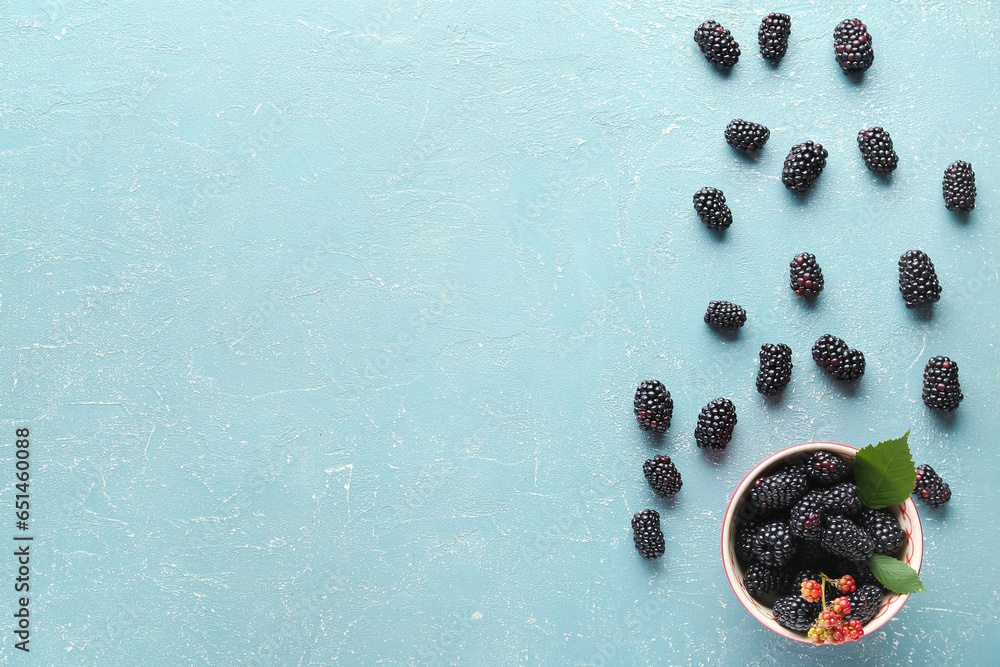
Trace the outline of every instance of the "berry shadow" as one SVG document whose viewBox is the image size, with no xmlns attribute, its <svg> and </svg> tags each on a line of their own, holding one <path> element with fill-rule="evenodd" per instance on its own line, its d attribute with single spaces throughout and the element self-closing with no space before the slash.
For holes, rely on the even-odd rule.
<svg viewBox="0 0 1000 667">
<path fill-rule="evenodd" d="M 813 296 L 804 296 L 800 297 L 795 295 L 797 301 L 801 303 L 806 309 L 811 310 L 815 310 L 818 306 L 818 298 Z"/>
<path fill-rule="evenodd" d="M 912 308 L 907 308 L 909 317 L 918 322 L 929 322 L 933 320 L 934 312 L 933 302 L 916 306 Z"/>
<path fill-rule="evenodd" d="M 962 212 L 954 211 L 950 213 L 955 220 L 963 225 L 968 225 L 971 220 L 971 212 Z"/>
<path fill-rule="evenodd" d="M 891 185 L 892 181 L 892 172 L 888 172 L 886 173 L 877 173 L 873 174 L 878 182 L 883 186 L 887 187 Z"/>
<path fill-rule="evenodd" d="M 715 465 L 721 465 L 724 463 L 726 456 L 726 449 L 720 450 L 712 448 L 707 448 L 705 451 L 704 458 L 711 463 Z"/>
<path fill-rule="evenodd" d="M 731 329 L 722 329 L 708 325 L 711 330 L 720 337 L 730 342 L 734 342 L 739 340 L 741 328 Z"/>
<path fill-rule="evenodd" d="M 650 444 L 657 449 L 662 449 L 666 440 L 666 434 L 654 431 L 645 431 L 646 437 Z"/>
<path fill-rule="evenodd" d="M 755 164 L 759 161 L 766 146 L 765 147 L 754 151 L 743 151 L 735 148 L 731 148 L 731 152 L 735 154 L 744 162 Z"/>
<path fill-rule="evenodd" d="M 766 410 L 775 410 L 781 408 L 784 404 L 784 397 L 785 391 L 784 389 L 774 394 L 763 396 L 763 403 Z"/>
<path fill-rule="evenodd" d="M 857 88 L 862 86 L 865 80 L 865 72 L 854 72 L 856 73 L 846 74 L 843 75 L 848 81 L 851 85 Z"/>
<path fill-rule="evenodd" d="M 949 429 L 953 429 L 957 426 L 959 419 L 956 411 L 930 410 L 930 411 L 935 419 L 941 426 Z"/>
<path fill-rule="evenodd" d="M 834 388 L 843 395 L 853 398 L 857 397 L 860 392 L 861 385 L 863 381 L 863 377 L 853 382 L 847 381 L 839 380 L 823 373 L 824 377 L 828 385 Z"/>
</svg>

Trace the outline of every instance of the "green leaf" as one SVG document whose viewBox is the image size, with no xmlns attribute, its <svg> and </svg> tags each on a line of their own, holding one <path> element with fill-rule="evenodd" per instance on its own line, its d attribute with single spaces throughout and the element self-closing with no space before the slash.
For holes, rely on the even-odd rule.
<svg viewBox="0 0 1000 667">
<path fill-rule="evenodd" d="M 909 594 L 926 591 L 917 573 L 907 564 L 897 559 L 879 554 L 874 554 L 869 562 L 870 569 L 878 581 L 889 590 L 901 594 Z"/>
<path fill-rule="evenodd" d="M 909 430 L 902 438 L 886 441 L 863 448 L 856 454 L 854 467 L 856 484 L 863 503 L 873 509 L 880 509 L 904 502 L 913 491 L 916 479 L 916 469 L 908 445 Z"/>
</svg>

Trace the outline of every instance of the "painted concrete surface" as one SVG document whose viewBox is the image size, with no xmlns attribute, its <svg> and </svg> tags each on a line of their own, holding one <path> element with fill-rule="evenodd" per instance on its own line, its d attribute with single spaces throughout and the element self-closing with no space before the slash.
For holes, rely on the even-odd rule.
<svg viewBox="0 0 1000 667">
<path fill-rule="evenodd" d="M 13 507 L 14 427 L 32 429 L 33 651 L 23 656 L 5 625 L 1 664 L 73 665 L 636 664 L 986 664 L 997 652 L 997 572 L 998 282 L 998 8 L 989 2 L 787 3 L 781 6 L 684 2 L 209 2 L 26 0 L 2 4 L 0 71 L 0 320 L 3 326 L 3 507 Z M 814 651 L 767 632 L 739 606 L 722 573 L 718 539 L 727 496 L 756 461 L 787 445 L 820 439 L 862 445 L 911 430 L 917 462 L 930 462 L 951 484 L 955 498 L 945 511 L 924 510 L 926 594 L 913 597 L 896 620 L 854 646 Z M 913 247 L 932 255 L 944 293 L 931 313 L 906 310 L 896 288 L 896 260 Z M 934 417 L 920 403 L 921 367 L 936 353 L 958 361 L 966 400 L 950 420 Z M 817 374 L 808 347 L 828 331 L 866 352 L 869 371 L 853 392 Z M 834 24 L 857 14 L 875 36 L 876 64 L 860 81 L 844 78 L 831 55 Z M 735 438 L 724 456 L 709 460 L 692 441 L 698 409 L 717 395 L 732 398 L 740 415 Z M 664 381 L 675 398 L 674 425 L 660 442 L 638 431 L 630 411 L 635 385 L 652 376 Z M 797 199 L 780 185 L 781 162 L 791 145 L 809 138 L 827 146 L 830 163 L 811 194 Z M 793 382 L 781 400 L 766 402 L 753 390 L 757 351 L 763 342 L 786 342 L 795 351 Z M 710 16 L 735 31 L 744 55 L 728 77 L 706 64 L 690 36 Z M 955 158 L 973 162 L 980 183 L 977 209 L 963 218 L 943 209 L 940 175 Z M 854 135 L 871 124 L 889 128 L 902 161 L 888 183 L 865 171 Z M 640 560 L 630 543 L 629 516 L 647 506 L 662 512 L 667 555 L 654 565 Z M 813 308 L 796 301 L 787 286 L 787 262 L 800 250 L 818 255 L 828 286 Z M 791 47 L 780 67 L 763 63 L 754 44 L 760 16 L 776 9 L 793 15 Z M 736 221 L 722 238 L 701 227 L 690 198 L 704 184 L 724 189 Z M 685 485 L 672 505 L 656 499 L 641 477 L 641 463 L 656 452 L 674 457 Z M 724 125 L 737 116 L 768 124 L 772 139 L 757 160 L 739 157 L 721 139 Z M 700 320 L 709 299 L 743 304 L 750 320 L 736 338 L 714 335 Z M 11 622 L 13 557 L 4 560 L 1 608 Z"/>
</svg>

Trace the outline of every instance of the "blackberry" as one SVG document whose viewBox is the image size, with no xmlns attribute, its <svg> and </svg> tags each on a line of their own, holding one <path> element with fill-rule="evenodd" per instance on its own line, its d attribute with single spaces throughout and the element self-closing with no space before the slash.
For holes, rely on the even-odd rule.
<svg viewBox="0 0 1000 667">
<path fill-rule="evenodd" d="M 663 534 L 660 527 L 660 514 L 653 509 L 645 509 L 633 516 L 632 523 L 634 542 L 636 548 L 644 559 L 653 559 L 661 557 L 665 550 L 665 543 Z"/>
<path fill-rule="evenodd" d="M 851 473 L 846 461 L 836 454 L 825 450 L 819 450 L 812 453 L 807 463 L 807 475 L 811 483 L 821 486 L 829 486 L 844 481 Z"/>
<path fill-rule="evenodd" d="M 659 380 L 648 380 L 642 382 L 637 389 L 634 398 L 634 413 L 640 426 L 644 430 L 650 430 L 660 433 L 665 432 L 670 425 L 672 416 L 673 403 L 670 393 Z"/>
<path fill-rule="evenodd" d="M 829 374 L 836 379 L 844 381 L 855 381 L 863 376 L 865 369 L 865 359 L 863 353 L 857 350 L 850 349 L 843 340 L 830 334 L 826 334 L 818 339 L 812 349 L 812 355 L 816 363 Z"/>
<path fill-rule="evenodd" d="M 733 303 L 726 301 L 710 301 L 704 317 L 704 321 L 714 327 L 725 330 L 730 330 L 741 328 L 746 323 L 746 311 L 741 307 Z"/>
<path fill-rule="evenodd" d="M 823 519 L 826 505 L 825 495 L 819 491 L 811 491 L 791 508 L 789 520 L 789 525 L 792 535 L 811 543 L 820 542 L 824 531 Z"/>
<path fill-rule="evenodd" d="M 874 551 L 874 542 L 864 531 L 849 519 L 839 516 L 834 516 L 826 519 L 827 526 L 823 534 L 821 542 L 822 547 L 831 554 L 856 562 L 869 560 Z"/>
<path fill-rule="evenodd" d="M 943 182 L 943 195 L 947 210 L 968 213 L 974 209 L 976 196 L 975 175 L 971 164 L 964 161 L 956 161 L 949 165 L 945 170 Z"/>
<path fill-rule="evenodd" d="M 855 517 L 862 511 L 863 505 L 856 485 L 851 482 L 844 482 L 823 491 L 824 516 L 840 516 Z"/>
<path fill-rule="evenodd" d="M 752 506 L 764 512 L 768 512 L 790 508 L 798 502 L 808 491 L 808 482 L 804 474 L 797 470 L 787 470 L 757 479 L 749 493 L 749 501 Z"/>
<path fill-rule="evenodd" d="M 881 605 L 883 593 L 879 586 L 869 585 L 859 587 L 854 593 L 847 594 L 847 597 L 851 604 L 851 612 L 843 617 L 846 620 L 858 620 L 863 624 L 868 623 L 877 613 Z"/>
<path fill-rule="evenodd" d="M 840 558 L 829 564 L 831 570 L 841 576 L 849 574 L 854 578 L 857 587 L 870 586 L 877 588 L 880 596 L 882 593 L 882 589 L 881 585 L 872 573 L 867 561 L 857 562 Z"/>
<path fill-rule="evenodd" d="M 761 524 L 756 521 L 745 521 L 737 527 L 735 537 L 735 550 L 739 559 L 746 563 L 752 563 L 756 561 L 756 557 L 753 553 L 753 545 L 757 530 L 760 528 Z"/>
<path fill-rule="evenodd" d="M 791 349 L 785 344 L 772 344 L 768 343 L 761 346 L 760 357 L 760 364 L 756 381 L 756 387 L 758 392 L 765 395 L 773 395 L 778 393 L 786 387 L 790 380 L 793 366 Z"/>
<path fill-rule="evenodd" d="M 785 160 L 782 173 L 782 182 L 787 189 L 797 194 L 805 192 L 819 176 L 826 165 L 828 152 L 822 145 L 810 141 L 793 146 Z"/>
<path fill-rule="evenodd" d="M 725 197 L 722 191 L 712 187 L 705 187 L 695 193 L 693 200 L 694 208 L 700 219 L 711 230 L 726 230 L 733 222 L 731 209 L 727 206 Z"/>
<path fill-rule="evenodd" d="M 794 631 L 805 632 L 810 628 L 822 609 L 821 602 L 811 603 L 803 599 L 799 594 L 778 599 L 773 606 L 773 617 L 781 625 Z"/>
<path fill-rule="evenodd" d="M 824 277 L 814 255 L 810 253 L 798 253 L 790 263 L 790 287 L 797 296 L 815 297 L 824 289 Z"/>
<path fill-rule="evenodd" d="M 674 495 L 682 488 L 681 476 L 675 465 L 668 456 L 657 455 L 652 459 L 646 460 L 643 467 L 644 475 L 651 488 L 660 495 L 665 497 Z"/>
<path fill-rule="evenodd" d="M 732 402 L 725 398 L 717 398 L 705 406 L 700 412 L 695 432 L 695 438 L 699 447 L 703 448 L 710 447 L 717 450 L 724 450 L 732 438 L 733 429 L 737 422 L 736 410 Z"/>
<path fill-rule="evenodd" d="M 789 574 L 783 570 L 766 566 L 761 563 L 754 563 L 748 567 L 744 574 L 743 583 L 748 593 L 755 597 L 766 595 L 774 595 L 789 591 Z"/>
<path fill-rule="evenodd" d="M 919 250 L 909 250 L 901 256 L 899 262 L 899 288 L 908 309 L 922 304 L 937 302 L 940 298 L 941 288 L 932 262 L 927 254 Z"/>
<path fill-rule="evenodd" d="M 791 533 L 788 523 L 784 521 L 778 520 L 766 524 L 757 530 L 752 551 L 762 565 L 770 567 L 782 567 L 789 563 L 797 550 L 798 544 Z"/>
<path fill-rule="evenodd" d="M 760 150 L 770 138 L 770 132 L 768 128 L 761 124 L 751 122 L 740 119 L 734 119 L 726 126 L 725 135 L 727 143 L 738 150 L 749 152 Z"/>
<path fill-rule="evenodd" d="M 930 359 L 925 366 L 923 381 L 922 399 L 929 409 L 949 412 L 957 408 L 964 397 L 961 391 L 958 373 L 958 365 L 948 357 L 942 356 L 937 356 Z"/>
<path fill-rule="evenodd" d="M 951 498 L 950 486 L 927 464 L 918 465 L 914 494 L 932 508 L 939 508 L 946 504 Z"/>
<path fill-rule="evenodd" d="M 864 161 L 868 169 L 874 173 L 889 173 L 895 170 L 898 164 L 898 155 L 894 152 L 891 136 L 881 127 L 873 127 L 866 130 L 859 131 L 857 139 Z"/>
<path fill-rule="evenodd" d="M 854 18 L 841 21 L 834 30 L 834 46 L 836 59 L 845 74 L 865 71 L 872 65 L 874 56 L 871 37 L 864 23 L 860 19 Z"/>
<path fill-rule="evenodd" d="M 790 16 L 782 13 L 771 13 L 762 20 L 758 33 L 760 52 L 763 58 L 774 64 L 783 58 L 787 50 L 791 26 Z"/>
<path fill-rule="evenodd" d="M 741 53 L 738 43 L 728 30 L 714 20 L 709 20 L 702 23 L 695 31 L 694 40 L 708 61 L 721 68 L 727 69 L 736 64 Z"/>
<path fill-rule="evenodd" d="M 896 555 L 905 541 L 906 535 L 893 514 L 886 510 L 876 510 L 865 508 L 862 512 L 860 522 L 861 527 L 871 537 L 875 544 L 875 553 L 891 556 Z"/>
</svg>

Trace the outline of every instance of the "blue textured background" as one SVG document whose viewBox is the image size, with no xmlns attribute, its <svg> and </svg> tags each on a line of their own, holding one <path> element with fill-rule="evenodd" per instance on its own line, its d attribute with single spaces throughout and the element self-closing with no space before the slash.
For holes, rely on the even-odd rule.
<svg viewBox="0 0 1000 667">
<path fill-rule="evenodd" d="M 832 7 L 652 2 L 323 2 L 38 0 L 3 2 L 0 119 L 0 358 L 7 373 L 0 399 L 6 417 L 0 507 L 10 507 L 14 425 L 30 425 L 34 444 L 34 650 L 23 657 L 4 624 L 1 664 L 643 664 L 836 664 L 985 664 L 998 653 L 995 550 L 998 410 L 997 137 L 1000 58 L 995 4 L 900 1 Z M 944 511 L 924 510 L 926 593 L 913 597 L 897 619 L 855 646 L 811 651 L 768 632 L 739 607 L 722 573 L 718 541 L 727 496 L 754 462 L 784 446 L 817 439 L 864 445 L 908 430 L 917 462 L 929 462 L 951 483 L 955 499 Z M 896 288 L 896 260 L 911 247 L 930 252 L 945 290 L 930 315 L 905 310 Z M 919 402 L 922 366 L 935 353 L 958 360 L 966 401 L 951 419 L 935 418 Z M 866 353 L 869 370 L 855 392 L 817 375 L 808 347 L 830 331 Z M 844 78 L 832 57 L 832 27 L 854 14 L 866 21 L 875 39 L 876 63 L 862 80 Z M 717 395 L 731 397 L 740 413 L 736 436 L 723 458 L 710 462 L 692 441 L 698 409 Z M 634 386 L 650 376 L 663 379 L 675 397 L 674 424 L 661 443 L 638 431 L 630 412 Z M 812 192 L 798 200 L 779 184 L 788 147 L 810 138 L 829 149 L 829 165 Z M 795 352 L 794 380 L 781 401 L 764 402 L 752 386 L 762 342 L 787 342 Z M 745 52 L 730 76 L 721 76 L 697 53 L 692 30 L 712 16 L 734 31 Z M 889 129 L 902 162 L 888 184 L 864 170 L 854 135 L 874 123 Z M 956 158 L 974 163 L 979 206 L 966 218 L 945 211 L 941 197 L 942 169 Z M 653 565 L 639 559 L 631 543 L 629 515 L 647 506 L 660 509 L 667 538 L 667 556 Z M 795 299 L 787 286 L 787 262 L 803 249 L 818 255 L 828 286 L 813 308 Z M 778 68 L 761 61 L 755 44 L 759 19 L 774 9 L 794 16 L 790 52 Z M 691 194 L 706 184 L 725 190 L 736 221 L 722 240 L 703 229 L 692 210 Z M 658 451 L 673 456 L 686 481 L 675 504 L 657 501 L 641 476 L 641 462 Z M 723 127 L 734 116 L 764 122 L 773 132 L 759 160 L 738 157 L 722 140 Z M 733 299 L 747 308 L 750 322 L 734 340 L 712 334 L 700 320 L 708 299 Z M 12 611 L 11 556 L 3 560 L 0 610 Z"/>
</svg>

